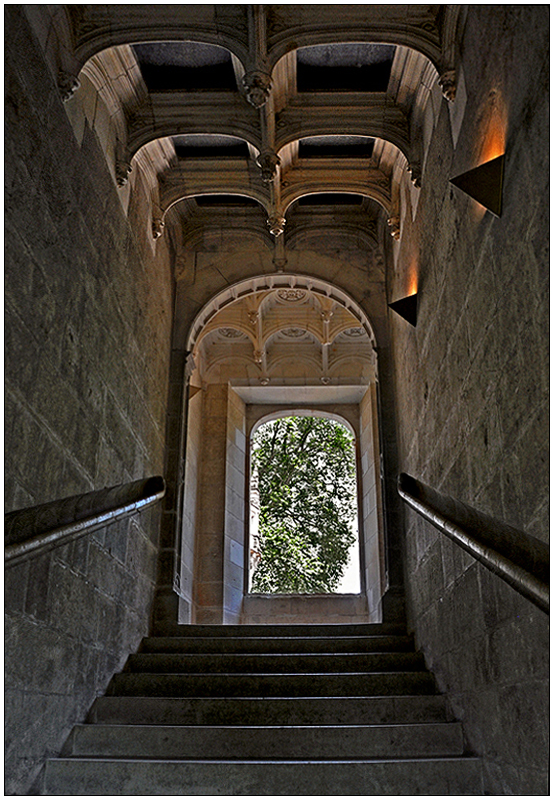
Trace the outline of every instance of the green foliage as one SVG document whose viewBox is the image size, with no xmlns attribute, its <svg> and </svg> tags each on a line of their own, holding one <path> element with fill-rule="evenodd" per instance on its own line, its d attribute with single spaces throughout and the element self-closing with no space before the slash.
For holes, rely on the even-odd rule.
<svg viewBox="0 0 554 800">
<path fill-rule="evenodd" d="M 261 425 L 253 438 L 253 477 L 257 478 L 260 503 L 259 532 L 261 559 L 253 575 L 252 591 L 262 593 L 332 593 L 338 586 L 348 561 L 349 549 L 356 539 L 351 524 L 356 511 L 356 487 L 353 437 L 343 425 L 328 419 L 311 417 L 288 417 Z"/>
</svg>

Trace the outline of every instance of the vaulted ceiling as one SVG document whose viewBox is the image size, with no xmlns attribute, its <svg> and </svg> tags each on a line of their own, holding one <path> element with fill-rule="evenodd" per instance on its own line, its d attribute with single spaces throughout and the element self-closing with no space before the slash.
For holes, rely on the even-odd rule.
<svg viewBox="0 0 554 800">
<path fill-rule="evenodd" d="M 217 224 L 253 231 L 275 250 L 276 269 L 283 267 L 283 241 L 330 225 L 370 233 L 379 215 L 384 215 L 396 236 L 400 176 L 408 169 L 415 188 L 421 185 L 424 108 L 438 80 L 447 99 L 454 98 L 455 35 L 460 6 L 420 5 L 69 5 L 55 23 L 68 45 L 59 51 L 59 79 L 67 98 L 78 84 L 92 84 L 108 110 L 113 131 L 114 176 L 122 188 L 137 164 L 150 186 L 152 201 L 152 237 L 158 238 L 172 219 L 185 239 Z"/>
</svg>

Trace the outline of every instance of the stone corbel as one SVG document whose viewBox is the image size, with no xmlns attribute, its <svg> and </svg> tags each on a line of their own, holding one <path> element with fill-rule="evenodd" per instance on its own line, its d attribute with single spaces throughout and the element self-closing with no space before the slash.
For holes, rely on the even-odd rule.
<svg viewBox="0 0 554 800">
<path fill-rule="evenodd" d="M 285 217 L 277 215 L 271 215 L 267 220 L 267 224 L 269 228 L 271 234 L 276 237 L 281 235 L 284 231 L 286 221 Z"/>
<path fill-rule="evenodd" d="M 127 184 L 129 175 L 132 170 L 131 159 L 126 150 L 125 150 L 121 144 L 117 151 L 115 166 L 115 172 L 117 185 L 121 188 Z"/>
<path fill-rule="evenodd" d="M 165 227 L 165 223 L 163 218 L 159 217 L 154 217 L 152 221 L 152 235 L 154 240 L 155 240 L 161 237 L 163 233 Z"/>
<path fill-rule="evenodd" d="M 410 178 L 413 185 L 417 188 L 421 188 L 421 180 L 422 176 L 420 164 L 410 163 L 407 168 L 408 172 L 410 172 Z"/>
<path fill-rule="evenodd" d="M 271 74 L 258 70 L 254 70 L 245 74 L 242 79 L 243 85 L 245 89 L 248 102 L 255 108 L 262 108 L 268 100 L 272 84 Z"/>
<path fill-rule="evenodd" d="M 454 69 L 450 69 L 443 72 L 438 79 L 438 83 L 441 89 L 443 95 L 447 101 L 451 103 L 454 102 L 456 94 L 456 72 Z"/>
<path fill-rule="evenodd" d="M 277 171 L 277 167 L 280 165 L 281 161 L 280 157 L 274 151 L 267 151 L 269 152 L 260 153 L 256 159 L 256 163 L 261 170 L 262 181 L 269 184 L 275 178 Z"/>
<path fill-rule="evenodd" d="M 69 72 L 62 69 L 59 69 L 57 77 L 57 83 L 61 98 L 64 103 L 71 99 L 71 98 L 80 86 L 80 82 L 77 76 Z"/>
<path fill-rule="evenodd" d="M 393 215 L 386 221 L 390 229 L 390 234 L 397 242 L 400 238 L 401 234 L 400 221 L 400 217 L 397 215 Z"/>
</svg>

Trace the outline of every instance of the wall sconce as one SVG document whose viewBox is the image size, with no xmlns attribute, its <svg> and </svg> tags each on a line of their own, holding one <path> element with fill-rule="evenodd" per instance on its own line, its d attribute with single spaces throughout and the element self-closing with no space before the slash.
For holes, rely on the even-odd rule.
<svg viewBox="0 0 554 800">
<path fill-rule="evenodd" d="M 504 168 L 505 155 L 503 154 L 450 180 L 452 184 L 460 189 L 490 211 L 497 217 L 501 217 L 502 203 L 502 195 Z"/>
<path fill-rule="evenodd" d="M 417 293 L 413 294 L 388 304 L 388 306 L 410 324 L 415 328 L 417 321 L 417 313 L 418 297 Z"/>
</svg>

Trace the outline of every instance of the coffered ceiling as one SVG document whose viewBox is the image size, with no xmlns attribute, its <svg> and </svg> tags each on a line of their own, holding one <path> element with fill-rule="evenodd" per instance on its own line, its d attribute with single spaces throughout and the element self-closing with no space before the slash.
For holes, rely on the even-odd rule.
<svg viewBox="0 0 554 800">
<path fill-rule="evenodd" d="M 370 230 L 377 217 L 395 218 L 400 176 L 408 169 L 414 186 L 421 187 L 424 111 L 434 85 L 439 81 L 448 100 L 455 95 L 455 33 L 461 6 L 445 5 L 77 5 L 65 7 L 63 26 L 67 48 L 61 49 L 66 96 L 71 96 L 71 73 L 93 86 L 107 108 L 113 132 L 114 174 L 120 187 L 125 186 L 133 169 L 138 166 L 152 189 L 152 238 L 160 237 L 170 220 L 194 234 L 209 213 L 209 225 L 229 218 L 229 211 L 275 245 L 284 231 L 307 230 L 307 215 L 320 226 L 342 224 Z"/>
</svg>

